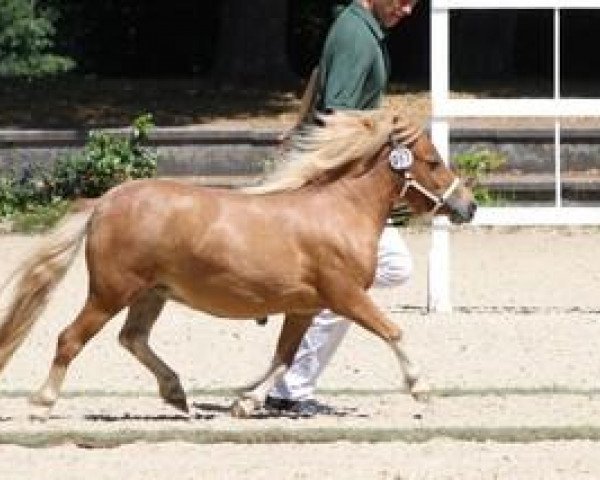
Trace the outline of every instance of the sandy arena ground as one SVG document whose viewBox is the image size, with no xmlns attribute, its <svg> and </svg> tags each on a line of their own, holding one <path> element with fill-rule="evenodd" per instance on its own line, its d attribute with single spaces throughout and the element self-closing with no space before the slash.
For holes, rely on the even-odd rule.
<svg viewBox="0 0 600 480">
<path fill-rule="evenodd" d="M 29 422 L 26 397 L 45 377 L 60 329 L 72 319 L 84 300 L 86 276 L 82 255 L 54 294 L 46 312 L 0 377 L 0 479 L 79 479 L 87 475 L 97 479 L 323 479 L 600 479 L 600 229 L 474 229 L 468 227 L 451 231 L 452 314 L 426 315 L 427 258 L 431 233 L 425 229 L 410 229 L 404 234 L 415 259 L 415 276 L 407 286 L 373 292 L 379 304 L 405 329 L 407 346 L 433 388 L 430 403 L 415 403 L 402 390 L 401 375 L 391 352 L 378 340 L 353 327 L 321 380 L 319 398 L 336 407 L 335 413 L 311 419 L 273 418 L 260 413 L 248 420 L 232 419 L 226 411 L 234 396 L 231 390 L 259 373 L 268 364 L 281 320 L 274 317 L 265 328 L 250 322 L 218 321 L 178 305 L 169 305 L 155 329 L 151 344 L 178 373 L 189 396 L 191 420 L 160 402 L 153 379 L 115 340 L 124 317 L 113 320 L 87 347 L 70 369 L 63 393 L 48 423 Z M 41 238 L 7 235 L 0 236 L 0 283 Z"/>
</svg>

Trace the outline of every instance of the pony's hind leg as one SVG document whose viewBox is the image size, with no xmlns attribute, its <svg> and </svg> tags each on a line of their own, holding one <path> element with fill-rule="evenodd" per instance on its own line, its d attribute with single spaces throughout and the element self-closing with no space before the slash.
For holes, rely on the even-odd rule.
<svg viewBox="0 0 600 480">
<path fill-rule="evenodd" d="M 150 332 L 164 306 L 166 300 L 158 290 L 148 290 L 131 305 L 124 325 L 119 335 L 119 341 L 129 352 L 153 373 L 157 380 L 161 397 L 169 404 L 182 411 L 188 413 L 187 399 L 177 374 L 157 356 L 148 343 Z"/>
<path fill-rule="evenodd" d="M 108 311 L 100 306 L 93 298 L 88 298 L 86 304 L 73 322 L 61 332 L 58 338 L 56 353 L 47 378 L 39 390 L 30 397 L 29 401 L 34 407 L 38 407 L 30 417 L 40 419 L 47 419 L 57 399 L 69 365 L 85 345 L 106 323 L 117 311 Z"/>
</svg>

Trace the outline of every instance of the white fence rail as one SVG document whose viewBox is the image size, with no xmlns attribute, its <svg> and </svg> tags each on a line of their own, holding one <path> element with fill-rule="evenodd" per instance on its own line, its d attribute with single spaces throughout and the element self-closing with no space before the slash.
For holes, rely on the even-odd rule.
<svg viewBox="0 0 600 480">
<path fill-rule="evenodd" d="M 449 119 L 464 117 L 545 117 L 554 119 L 555 202 L 553 207 L 480 208 L 475 217 L 473 225 L 600 225 L 600 207 L 576 207 L 566 208 L 562 206 L 561 185 L 561 143 L 560 134 L 561 118 L 577 116 L 600 116 L 600 99 L 560 98 L 561 54 L 560 47 L 561 33 L 560 10 L 565 9 L 600 9 L 600 0 L 459 0 L 432 0 L 431 17 L 431 59 L 432 139 L 443 158 L 449 159 Z M 554 11 L 554 98 L 542 99 L 451 99 L 449 95 L 449 81 L 450 63 L 449 52 L 450 36 L 449 11 L 455 9 L 549 9 Z M 449 287 L 450 283 L 449 235 L 447 220 L 435 219 L 429 263 L 428 307 L 430 311 L 447 312 L 452 310 Z"/>
</svg>

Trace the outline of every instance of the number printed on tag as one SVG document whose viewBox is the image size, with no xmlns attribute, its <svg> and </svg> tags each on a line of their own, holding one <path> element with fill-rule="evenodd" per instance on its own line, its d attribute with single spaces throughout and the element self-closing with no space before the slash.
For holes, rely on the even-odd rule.
<svg viewBox="0 0 600 480">
<path fill-rule="evenodd" d="M 399 146 L 394 148 L 390 153 L 390 163 L 391 167 L 395 170 L 404 170 L 408 169 L 412 166 L 413 160 L 413 155 L 411 151 L 407 148 L 403 146 Z"/>
</svg>

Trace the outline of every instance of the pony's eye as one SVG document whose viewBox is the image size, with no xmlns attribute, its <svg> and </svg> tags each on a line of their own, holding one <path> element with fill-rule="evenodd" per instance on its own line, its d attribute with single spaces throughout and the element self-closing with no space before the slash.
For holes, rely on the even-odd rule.
<svg viewBox="0 0 600 480">
<path fill-rule="evenodd" d="M 441 162 L 433 155 L 429 155 L 431 156 L 426 157 L 426 162 L 431 166 L 429 167 L 433 170 L 437 168 L 441 165 Z"/>
<path fill-rule="evenodd" d="M 430 154 L 426 157 L 426 161 L 434 167 L 436 168 L 442 164 L 441 158 L 437 155 L 433 153 L 431 154 Z"/>
</svg>

